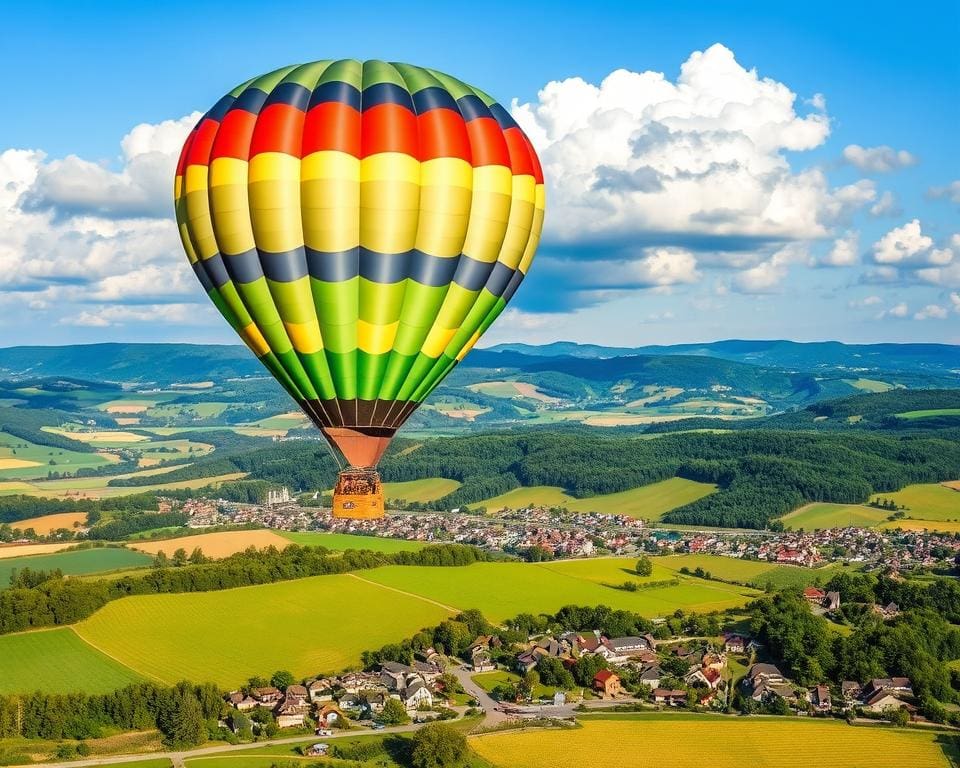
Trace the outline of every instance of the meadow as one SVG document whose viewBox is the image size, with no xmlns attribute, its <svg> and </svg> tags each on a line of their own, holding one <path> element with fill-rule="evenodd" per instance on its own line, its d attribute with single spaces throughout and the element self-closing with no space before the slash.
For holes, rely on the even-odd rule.
<svg viewBox="0 0 960 768">
<path fill-rule="evenodd" d="M 552 768 L 557 765 L 594 765 L 601 754 L 604 768 L 683 768 L 708 764 L 713 768 L 731 768 L 748 765 L 766 768 L 801 768 L 811 765 L 826 768 L 946 768 L 952 764 L 946 743 L 955 737 L 941 733 L 879 727 L 852 727 L 839 722 L 813 719 L 733 718 L 720 716 L 663 714 L 603 719 L 584 715 L 582 728 L 559 731 L 509 731 L 472 737 L 469 744 L 478 754 L 500 768 Z"/>
<path fill-rule="evenodd" d="M 38 535 L 46 535 L 56 530 L 63 529 L 71 530 L 76 527 L 85 525 L 87 517 L 86 513 L 80 512 L 66 512 L 15 521 L 11 526 L 24 531 L 32 528 Z"/>
<path fill-rule="evenodd" d="M 53 553 L 75 546 L 75 542 L 70 541 L 65 542 L 45 544 L 28 544 L 0 545 L 0 560 Z"/>
<path fill-rule="evenodd" d="M 891 499 L 899 506 L 904 506 L 907 517 L 919 520 L 939 521 L 950 520 L 960 520 L 960 492 L 941 484 L 932 483 L 909 485 L 897 492 L 876 494 L 870 499 Z"/>
<path fill-rule="evenodd" d="M 834 567 L 829 565 L 819 568 L 808 568 L 800 566 L 786 565 L 706 554 L 692 554 L 690 555 L 671 555 L 652 559 L 655 565 L 670 571 L 677 572 L 684 567 L 692 571 L 700 567 L 716 578 L 746 584 L 758 588 L 764 588 L 768 583 L 775 587 L 804 586 L 817 582 L 826 582 L 832 575 Z"/>
<path fill-rule="evenodd" d="M 631 578 L 608 560 L 587 560 L 577 564 L 554 563 L 540 564 L 514 563 L 479 563 L 464 567 L 388 566 L 358 573 L 361 578 L 405 592 L 423 596 L 459 609 L 478 608 L 487 618 L 498 622 L 521 613 L 555 612 L 565 605 L 604 605 L 628 610 L 650 617 L 664 616 L 678 609 L 706 612 L 741 607 L 757 593 L 749 588 L 685 577 L 675 586 L 652 587 L 631 592 L 602 585 L 605 580 L 619 584 Z M 632 561 L 622 560 L 627 568 Z"/>
<path fill-rule="evenodd" d="M 828 528 L 853 526 L 862 527 L 873 527 L 883 522 L 891 515 L 890 511 L 858 504 L 814 503 L 802 506 L 779 519 L 787 529 L 809 531 Z"/>
<path fill-rule="evenodd" d="M 0 636 L 0 694 L 23 693 L 38 690 L 57 693 L 83 692 L 92 693 L 105 693 L 143 679 L 140 675 L 87 644 L 69 627 Z"/>
<path fill-rule="evenodd" d="M 931 409 L 910 411 L 896 414 L 897 417 L 910 420 L 941 416 L 960 416 L 960 408 L 944 408 L 942 409 Z"/>
<path fill-rule="evenodd" d="M 279 531 L 278 534 L 290 542 L 304 546 L 319 546 L 336 551 L 341 551 L 349 549 L 368 550 L 389 553 L 401 551 L 418 551 L 428 545 L 424 542 L 408 541 L 399 539 L 347 534 L 315 532 L 316 531 L 297 532 Z"/>
<path fill-rule="evenodd" d="M 621 492 L 580 499 L 569 496 L 561 488 L 552 486 L 541 486 L 518 488 L 476 504 L 491 511 L 508 507 L 513 509 L 536 505 L 564 507 L 574 512 L 596 512 L 627 515 L 631 517 L 655 521 L 671 510 L 693 502 L 717 490 L 715 485 L 697 482 L 680 478 L 671 478 L 663 481 Z"/>
<path fill-rule="evenodd" d="M 12 573 L 23 568 L 48 571 L 59 568 L 65 575 L 81 575 L 149 565 L 152 559 L 144 554 L 129 549 L 117 547 L 104 547 L 46 554 L 0 559 L 0 590 L 8 587 Z"/>
<path fill-rule="evenodd" d="M 114 601 L 74 627 L 78 635 L 97 648 L 143 675 L 171 684 L 181 679 L 215 682 L 224 687 L 236 686 L 252 676 L 286 668 L 298 677 L 339 670 L 358 663 L 361 652 L 411 635 L 423 627 L 436 625 L 450 613 L 435 603 L 387 589 L 344 573 L 215 592 L 135 596 Z"/>
<path fill-rule="evenodd" d="M 139 486 L 109 486 L 110 476 L 101 476 L 38 481 L 34 482 L 0 483 L 0 495 L 20 493 L 51 498 L 82 498 L 95 499 L 136 494 L 152 490 L 171 490 L 189 488 L 194 489 L 238 479 L 245 477 L 247 473 L 237 472 L 197 479 L 163 483 L 161 475 L 178 468 L 178 466 L 149 469 L 117 477 L 129 477 L 133 475 L 140 477 L 158 477 L 158 482 Z"/>
<path fill-rule="evenodd" d="M 388 500 L 403 500 L 409 502 L 427 502 L 436 500 L 456 490 L 460 485 L 459 481 L 442 478 L 427 478 L 418 480 L 389 483 L 383 483 L 383 489 L 384 497 Z"/>
<path fill-rule="evenodd" d="M 0 432 L 0 480 L 13 480 L 46 477 L 49 471 L 75 471 L 82 468 L 97 468 L 116 461 L 116 456 L 93 452 L 80 452 L 36 444 L 4 432 Z"/>
</svg>

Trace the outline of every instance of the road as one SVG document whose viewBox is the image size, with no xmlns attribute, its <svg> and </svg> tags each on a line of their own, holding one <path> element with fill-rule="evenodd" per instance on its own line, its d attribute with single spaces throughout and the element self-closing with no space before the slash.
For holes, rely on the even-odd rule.
<svg viewBox="0 0 960 768">
<path fill-rule="evenodd" d="M 513 718 L 498 709 L 501 705 L 471 679 L 471 673 L 467 667 L 459 665 L 448 668 L 454 675 L 468 694 L 478 701 L 485 714 L 484 725 L 493 726 Z"/>
<path fill-rule="evenodd" d="M 382 734 L 413 732 L 423 724 L 412 723 L 407 725 L 390 727 L 377 731 L 335 731 L 333 736 L 319 737 L 300 736 L 257 742 L 253 744 L 223 745 L 199 748 L 192 750 L 105 756 L 63 762 L 43 763 L 44 768 L 84 768 L 88 766 L 111 765 L 163 758 L 169 758 L 176 768 L 181 768 L 188 759 L 234 752 L 240 752 L 263 747 L 289 744 L 325 742 L 335 739 L 353 737 L 367 733 Z M 36 768 L 37 764 L 33 763 L 28 765 L 14 766 L 7 768 Z"/>
</svg>

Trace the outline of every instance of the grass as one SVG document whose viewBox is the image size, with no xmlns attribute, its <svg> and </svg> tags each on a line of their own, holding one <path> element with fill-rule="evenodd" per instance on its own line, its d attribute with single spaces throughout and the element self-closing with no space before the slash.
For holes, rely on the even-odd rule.
<svg viewBox="0 0 960 768">
<path fill-rule="evenodd" d="M 509 731 L 470 738 L 470 747 L 499 768 L 552 768 L 557 765 L 593 765 L 601 755 L 604 768 L 683 768 L 708 764 L 713 768 L 731 768 L 748 765 L 766 768 L 804 768 L 811 765 L 826 768 L 943 768 L 950 766 L 946 741 L 955 737 L 940 733 L 878 727 L 853 727 L 834 721 L 791 718 L 743 718 L 667 715 L 644 715 L 613 718 L 583 717 L 584 727 L 563 731 Z"/>
<path fill-rule="evenodd" d="M 390 553 L 400 551 L 417 551 L 428 545 L 424 542 L 410 541 L 388 538 L 347 534 L 336 534 L 317 532 L 291 532 L 283 531 L 278 534 L 294 543 L 304 546 L 320 546 L 332 550 L 340 551 L 348 549 L 363 549 Z"/>
<path fill-rule="evenodd" d="M 183 679 L 215 682 L 224 687 L 235 686 L 251 676 L 285 668 L 298 677 L 339 670 L 359 662 L 360 652 L 402 639 L 449 616 L 448 612 L 436 604 L 380 587 L 350 575 L 332 575 L 215 592 L 135 596 L 113 601 L 75 627 L 81 637 L 139 673 L 170 683 Z"/>
<path fill-rule="evenodd" d="M 911 411 L 895 414 L 897 417 L 909 420 L 940 416 L 960 416 L 960 408 L 945 408 L 943 409 L 932 409 Z"/>
<path fill-rule="evenodd" d="M 856 504 L 813 503 L 802 506 L 779 519 L 788 529 L 808 531 L 840 527 L 874 527 L 886 520 L 892 513 L 889 511 Z"/>
<path fill-rule="evenodd" d="M 861 378 L 857 379 L 844 379 L 843 382 L 861 391 L 873 393 L 880 393 L 888 391 L 894 388 L 894 385 L 878 380 Z"/>
<path fill-rule="evenodd" d="M 428 478 L 419 480 L 391 483 L 385 483 L 383 489 L 385 498 L 389 500 L 400 499 L 410 502 L 427 502 L 436 500 L 456 490 L 460 485 L 459 481 L 442 478 Z"/>
<path fill-rule="evenodd" d="M 79 452 L 35 444 L 4 432 L 0 432 L 0 480 L 18 480 L 45 477 L 49 471 L 75 471 L 82 468 L 97 468 L 116 460 L 114 456 L 107 456 L 100 453 Z"/>
<path fill-rule="evenodd" d="M 580 499 L 569 496 L 561 488 L 552 486 L 539 486 L 519 488 L 477 504 L 491 511 L 507 507 L 516 509 L 531 506 L 565 507 L 574 512 L 597 512 L 613 514 L 621 514 L 653 521 L 658 520 L 670 510 L 685 505 L 716 491 L 716 485 L 697 482 L 680 478 L 670 479 L 626 491 Z"/>
<path fill-rule="evenodd" d="M 150 564 L 151 560 L 147 555 L 124 548 L 107 547 L 70 551 L 43 555 L 27 556 L 0 559 L 0 589 L 4 589 L 9 585 L 12 572 L 26 568 L 49 571 L 57 568 L 67 575 L 79 575 L 111 571 Z"/>
<path fill-rule="evenodd" d="M 247 473 L 237 472 L 227 474 L 176 482 L 159 482 L 138 486 L 108 486 L 111 477 L 105 476 L 42 481 L 27 484 L 12 492 L 46 497 L 59 498 L 69 497 L 94 499 L 128 495 L 158 490 L 193 489 L 244 478 Z M 165 467 L 133 473 L 124 477 L 134 476 L 145 477 L 160 476 L 179 467 Z"/>
<path fill-rule="evenodd" d="M 831 565 L 820 568 L 810 568 L 712 555 L 691 554 L 693 555 L 675 555 L 653 558 L 654 564 L 670 571 L 679 571 L 683 566 L 692 571 L 699 567 L 717 578 L 763 588 L 769 583 L 775 587 L 811 585 L 814 581 L 826 582 L 830 577 L 834 569 Z"/>
<path fill-rule="evenodd" d="M 900 519 L 883 523 L 879 527 L 886 530 L 897 529 L 908 531 L 935 531 L 945 533 L 960 533 L 960 521 L 945 521 L 914 519 Z"/>
<path fill-rule="evenodd" d="M 649 617 L 665 616 L 680 608 L 688 612 L 721 610 L 742 606 L 757 594 L 748 588 L 684 577 L 677 586 L 653 587 L 632 592 L 607 587 L 600 583 L 610 572 L 610 562 L 587 560 L 585 564 L 598 563 L 591 572 L 589 565 L 581 571 L 568 570 L 561 564 L 479 563 L 464 567 L 389 566 L 360 573 L 363 578 L 406 592 L 428 597 L 459 609 L 478 608 L 491 620 L 499 622 L 523 612 L 555 612 L 565 605 L 604 605 L 633 611 Z M 614 583 L 621 583 L 630 577 L 621 572 Z"/>
<path fill-rule="evenodd" d="M 471 676 L 472 681 L 489 694 L 496 686 L 503 684 L 516 684 L 521 679 L 519 674 L 503 670 L 476 674 Z M 538 684 L 532 690 L 533 699 L 551 698 L 558 689 L 557 687 Z M 579 687 L 575 686 L 575 690 L 580 691 Z"/>
<path fill-rule="evenodd" d="M 130 544 L 143 552 L 155 555 L 162 550 L 169 556 L 182 547 L 189 554 L 196 548 L 200 548 L 207 557 L 222 558 L 253 547 L 261 549 L 271 546 L 282 550 L 291 543 L 288 539 L 271 530 L 238 530 L 199 534 L 159 540 L 140 540 Z"/>
<path fill-rule="evenodd" d="M 57 552 L 75 546 L 75 542 L 69 541 L 64 542 L 45 544 L 7 545 L 0 545 L 0 560 L 52 553 Z"/>
<path fill-rule="evenodd" d="M 960 492 L 940 484 L 932 483 L 924 484 L 910 485 L 897 492 L 876 494 L 870 499 L 891 499 L 899 506 L 907 507 L 906 513 L 909 518 L 934 521 L 960 520 Z"/>
<path fill-rule="evenodd" d="M 85 643 L 72 629 L 63 627 L 50 630 L 44 630 L 0 636 L 0 693 L 4 694 L 29 692 L 37 690 L 54 693 L 86 692 L 91 693 L 105 693 L 143 679 L 140 675 Z"/>
<path fill-rule="evenodd" d="M 103 768 L 110 766 L 114 768 L 169 768 L 172 764 L 170 759 L 151 757 L 149 753 L 158 752 L 162 746 L 159 732 L 155 730 L 113 733 L 100 738 L 85 740 L 85 744 L 90 748 L 91 756 L 100 758 L 115 755 L 143 755 L 143 759 L 128 762 L 100 763 Z M 11 737 L 0 739 L 0 765 L 13 765 L 56 760 L 56 750 L 64 741 L 48 739 Z"/>
</svg>

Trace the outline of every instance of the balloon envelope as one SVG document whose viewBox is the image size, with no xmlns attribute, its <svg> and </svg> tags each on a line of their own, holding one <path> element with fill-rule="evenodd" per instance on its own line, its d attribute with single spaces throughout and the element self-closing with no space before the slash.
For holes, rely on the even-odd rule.
<svg viewBox="0 0 960 768">
<path fill-rule="evenodd" d="M 204 115 L 184 143 L 175 180 L 176 216 L 184 248 L 198 278 L 220 312 L 310 418 L 353 466 L 375 466 L 396 430 L 476 342 L 509 302 L 529 269 L 540 236 L 544 211 L 544 177 L 532 144 L 506 110 L 488 95 L 444 73 L 407 64 L 339 59 L 286 67 L 237 86 Z"/>
</svg>

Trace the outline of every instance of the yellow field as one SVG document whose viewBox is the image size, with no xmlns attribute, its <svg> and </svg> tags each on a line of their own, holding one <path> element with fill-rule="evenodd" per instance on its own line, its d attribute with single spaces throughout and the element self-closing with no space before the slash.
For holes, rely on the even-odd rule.
<svg viewBox="0 0 960 768">
<path fill-rule="evenodd" d="M 20 493 L 51 498 L 76 498 L 95 499 L 136 494 L 154 490 L 159 491 L 189 488 L 194 489 L 243 478 L 247 473 L 237 472 L 217 476 L 174 482 L 162 482 L 158 477 L 158 482 L 140 486 L 107 486 L 110 476 L 100 476 L 85 478 L 74 478 L 26 483 L 0 483 L 0 493 Z M 187 465 L 142 470 L 134 475 L 141 476 L 161 475 Z M 130 477 L 128 474 L 115 477 Z"/>
<path fill-rule="evenodd" d="M 913 519 L 899 519 L 894 521 L 884 522 L 878 527 L 882 529 L 901 529 L 907 531 L 933 531 L 947 533 L 955 533 L 960 532 L 960 521 L 944 521 Z"/>
<path fill-rule="evenodd" d="M 891 499 L 899 506 L 905 507 L 907 516 L 914 519 L 937 520 L 960 520 L 960 492 L 944 484 L 930 483 L 909 485 L 897 492 L 874 494 L 870 500 Z"/>
<path fill-rule="evenodd" d="M 72 529 L 78 524 L 82 526 L 86 523 L 86 513 L 78 512 L 67 512 L 13 522 L 10 526 L 23 530 L 31 528 L 39 535 L 45 535 L 55 530 L 64 528 Z"/>
<path fill-rule="evenodd" d="M 73 546 L 73 542 L 63 542 L 65 543 L 42 544 L 14 545 L 0 545 L 0 559 L 34 555 L 48 554 L 60 551 Z"/>
<path fill-rule="evenodd" d="M 183 548 L 189 553 L 198 546 L 207 557 L 222 558 L 243 551 L 252 546 L 260 549 L 270 546 L 282 549 L 290 545 L 291 541 L 270 530 L 245 530 L 218 532 L 154 541 L 135 541 L 130 546 L 153 555 L 161 551 L 171 556 L 177 549 Z"/>
<path fill-rule="evenodd" d="M 102 409 L 111 414 L 133 414 L 146 412 L 145 411 L 154 404 L 150 402 L 121 401 L 114 403 L 103 404 Z"/>
<path fill-rule="evenodd" d="M 0 470 L 26 468 L 31 467 L 40 466 L 40 462 L 13 458 L 0 458 Z"/>
<path fill-rule="evenodd" d="M 960 491 L 960 480 L 955 480 L 953 481 L 947 481 L 940 484 L 950 489 Z"/>
<path fill-rule="evenodd" d="M 132 426 L 140 424 L 140 418 L 134 417 L 116 417 L 115 422 L 120 426 Z"/>
<path fill-rule="evenodd" d="M 745 765 L 760 768 L 890 768 L 947 768 L 951 763 L 938 741 L 945 734 L 878 727 L 853 727 L 834 721 L 808 719 L 711 717 L 702 715 L 645 715 L 630 719 L 589 721 L 586 717 L 584 727 L 567 731 L 509 731 L 470 738 L 470 745 L 478 754 L 499 768 L 553 768 L 558 765 L 584 765 L 601 764 L 606 768 L 686 768 L 708 764 L 712 768 L 738 768 Z"/>
<path fill-rule="evenodd" d="M 146 441 L 148 437 L 129 432 L 121 431 L 79 431 L 75 432 L 49 427 L 43 427 L 43 430 L 86 443 L 103 442 L 126 443 Z"/>
</svg>

